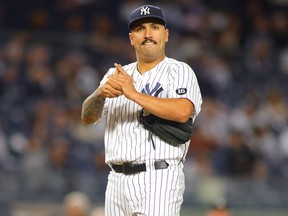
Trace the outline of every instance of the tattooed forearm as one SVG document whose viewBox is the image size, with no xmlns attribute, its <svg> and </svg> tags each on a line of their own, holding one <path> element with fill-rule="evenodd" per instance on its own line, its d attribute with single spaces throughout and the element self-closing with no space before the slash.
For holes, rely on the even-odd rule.
<svg viewBox="0 0 288 216">
<path fill-rule="evenodd" d="M 105 100 L 105 97 L 98 95 L 98 90 L 97 90 L 89 96 L 83 103 L 82 107 L 81 120 L 83 124 L 91 124 L 96 122 L 101 116 Z"/>
</svg>

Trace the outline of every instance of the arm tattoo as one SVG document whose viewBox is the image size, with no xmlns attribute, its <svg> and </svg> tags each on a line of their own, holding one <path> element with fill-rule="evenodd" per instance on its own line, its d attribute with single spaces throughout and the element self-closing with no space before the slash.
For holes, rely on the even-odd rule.
<svg viewBox="0 0 288 216">
<path fill-rule="evenodd" d="M 103 108 L 104 107 L 105 97 L 101 96 L 98 95 L 98 90 L 97 90 L 89 96 L 83 103 L 82 108 L 81 119 L 83 124 L 90 124 L 94 123 L 98 120 L 100 119 Z"/>
</svg>

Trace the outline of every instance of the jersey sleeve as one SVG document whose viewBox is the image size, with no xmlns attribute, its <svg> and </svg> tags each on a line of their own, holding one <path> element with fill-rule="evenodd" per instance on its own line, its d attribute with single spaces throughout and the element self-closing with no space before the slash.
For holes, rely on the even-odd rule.
<svg viewBox="0 0 288 216">
<path fill-rule="evenodd" d="M 201 92 L 200 89 L 197 78 L 193 70 L 188 64 L 182 62 L 178 62 L 174 64 L 173 65 L 169 74 L 169 84 L 170 88 L 169 93 L 169 97 L 174 98 L 186 98 L 190 100 L 194 105 L 195 106 L 195 110 L 192 116 L 194 120 L 195 118 L 201 110 L 202 98 Z"/>
</svg>

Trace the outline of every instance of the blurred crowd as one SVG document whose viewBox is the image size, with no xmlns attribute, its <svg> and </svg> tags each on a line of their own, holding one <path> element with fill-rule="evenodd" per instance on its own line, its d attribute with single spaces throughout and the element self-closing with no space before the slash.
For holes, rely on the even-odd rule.
<svg viewBox="0 0 288 216">
<path fill-rule="evenodd" d="M 288 88 L 288 2 L 279 0 L 181 0 L 177 1 L 169 0 L 148 1 L 136 0 L 117 1 L 83 0 L 58 0 L 29 1 L 7 0 L 0 3 L 0 180 L 0 202 L 14 199 L 25 200 L 62 200 L 65 194 L 72 191 L 81 191 L 88 194 L 92 201 L 103 201 L 107 174 L 110 170 L 104 163 L 103 141 L 104 123 L 98 125 L 84 126 L 80 123 L 81 106 L 83 101 L 98 85 L 105 72 L 117 62 L 123 65 L 135 60 L 133 47 L 129 44 L 127 22 L 129 11 L 145 3 L 156 4 L 163 8 L 170 32 L 166 55 L 187 62 L 194 70 L 198 78 L 204 101 L 201 112 L 196 120 L 186 161 L 187 183 L 191 182 L 200 177 L 222 177 L 226 179 L 247 179 L 265 183 L 275 179 L 280 181 L 288 179 L 288 102 L 287 98 Z M 196 194 L 192 184 L 187 186 L 190 198 Z"/>
</svg>

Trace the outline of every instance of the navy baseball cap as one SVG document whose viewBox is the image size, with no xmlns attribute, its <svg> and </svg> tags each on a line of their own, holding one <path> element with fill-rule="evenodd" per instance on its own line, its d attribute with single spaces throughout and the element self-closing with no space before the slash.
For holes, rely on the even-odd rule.
<svg viewBox="0 0 288 216">
<path fill-rule="evenodd" d="M 139 21 L 143 19 L 150 18 L 157 20 L 159 23 L 164 25 L 165 27 L 166 25 L 166 21 L 163 15 L 162 10 L 162 9 L 156 6 L 150 5 L 145 5 L 141 6 L 136 9 L 130 14 L 128 27 L 131 31 L 133 27 L 138 21 Z"/>
</svg>

